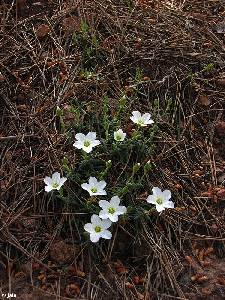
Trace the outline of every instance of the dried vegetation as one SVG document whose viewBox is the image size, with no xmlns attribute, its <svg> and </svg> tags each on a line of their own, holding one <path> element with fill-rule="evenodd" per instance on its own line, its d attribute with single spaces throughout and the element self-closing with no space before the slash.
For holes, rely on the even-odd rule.
<svg viewBox="0 0 225 300">
<path fill-rule="evenodd" d="M 82 299 L 225 299 L 224 249 L 225 159 L 225 49 L 224 24 L 225 10 L 224 1 L 154 1 L 142 0 L 56 1 L 3 0 L 1 7 L 0 100 L 1 118 L 0 147 L 1 154 L 0 211 L 0 270 L 2 291 L 7 292 L 11 289 L 21 299 L 66 299 L 76 297 Z M 156 149 L 150 159 L 154 167 L 148 181 L 171 189 L 177 208 L 159 217 L 151 224 L 143 222 L 134 230 L 131 223 L 124 231 L 119 225 L 114 241 L 89 249 L 80 243 L 80 234 L 73 221 L 78 215 L 67 206 L 63 208 L 45 194 L 43 190 L 43 177 L 55 170 L 62 170 L 62 160 L 65 154 L 72 166 L 76 162 L 76 156 L 69 137 L 59 126 L 59 120 L 55 113 L 57 105 L 64 109 L 63 121 L 67 128 L 77 121 L 76 113 L 71 113 L 70 106 L 85 103 L 81 120 L 84 125 L 89 115 L 99 113 L 93 109 L 92 103 L 98 103 L 101 110 L 101 100 L 107 91 L 112 115 L 122 92 L 131 97 L 136 92 L 133 79 L 139 69 L 143 74 L 138 83 L 138 101 L 130 105 L 146 112 L 151 106 L 158 121 L 158 134 L 154 141 Z M 86 70 L 93 70 L 95 76 L 85 76 Z M 88 24 L 88 33 L 84 30 Z"/>
</svg>

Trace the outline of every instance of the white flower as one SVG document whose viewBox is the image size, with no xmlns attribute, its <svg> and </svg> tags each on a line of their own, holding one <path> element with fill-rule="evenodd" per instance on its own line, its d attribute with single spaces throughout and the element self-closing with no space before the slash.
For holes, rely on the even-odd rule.
<svg viewBox="0 0 225 300">
<path fill-rule="evenodd" d="M 120 198 L 117 196 L 115 196 L 111 198 L 110 202 L 105 200 L 101 200 L 99 201 L 99 205 L 102 209 L 99 213 L 99 217 L 103 219 L 109 219 L 113 222 L 117 222 L 118 220 L 118 216 L 123 214 L 126 213 L 127 209 L 125 206 L 120 206 Z"/>
<path fill-rule="evenodd" d="M 89 183 L 83 183 L 81 186 L 83 189 L 89 192 L 90 196 L 95 195 L 105 195 L 107 194 L 105 190 L 104 189 L 106 186 L 106 182 L 104 181 L 99 181 L 94 177 L 90 177 L 89 179 Z"/>
<path fill-rule="evenodd" d="M 144 113 L 142 116 L 141 113 L 138 111 L 134 111 L 133 110 L 132 115 L 130 118 L 133 122 L 141 126 L 146 126 L 153 123 L 155 122 L 151 119 L 151 114 L 149 113 Z"/>
<path fill-rule="evenodd" d="M 119 141 L 124 141 L 125 137 L 126 137 L 126 133 L 124 133 L 122 129 L 117 130 L 119 131 L 114 132 L 114 140 Z"/>
<path fill-rule="evenodd" d="M 112 235 L 110 231 L 106 229 L 108 229 L 111 225 L 112 223 L 109 219 L 105 220 L 101 220 L 95 213 L 91 218 L 91 223 L 88 223 L 84 225 L 84 229 L 88 232 L 90 233 L 90 240 L 95 243 L 96 242 L 98 242 L 101 237 L 105 239 L 111 239 Z"/>
<path fill-rule="evenodd" d="M 54 173 L 53 173 L 52 177 L 50 177 L 46 176 L 44 180 L 45 185 L 46 183 L 45 190 L 46 192 L 50 192 L 50 191 L 55 189 L 58 190 L 60 189 L 63 184 L 64 184 L 67 179 L 68 178 L 64 177 L 60 178 L 60 173 L 56 172 Z"/>
<path fill-rule="evenodd" d="M 171 191 L 169 190 L 162 191 L 157 187 L 153 187 L 152 191 L 153 193 L 153 195 L 149 195 L 147 199 L 147 201 L 148 203 L 156 205 L 156 210 L 159 212 L 163 211 L 166 208 L 174 208 L 174 204 L 171 200 L 170 202 L 171 196 Z"/>
<path fill-rule="evenodd" d="M 92 150 L 92 148 L 100 144 L 100 141 L 98 140 L 96 140 L 96 132 L 90 132 L 86 135 L 85 135 L 81 133 L 77 133 L 75 136 L 75 138 L 78 140 L 72 145 L 75 147 L 79 149 L 83 149 L 85 152 L 90 153 Z"/>
</svg>

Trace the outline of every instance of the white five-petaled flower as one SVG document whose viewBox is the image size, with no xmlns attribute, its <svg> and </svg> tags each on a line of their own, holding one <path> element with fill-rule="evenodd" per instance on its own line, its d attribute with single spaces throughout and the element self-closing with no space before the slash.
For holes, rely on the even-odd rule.
<svg viewBox="0 0 225 300">
<path fill-rule="evenodd" d="M 77 133 L 75 136 L 75 138 L 78 140 L 72 145 L 75 147 L 79 149 L 83 149 L 85 152 L 90 153 L 94 147 L 100 144 L 100 141 L 96 139 L 96 132 L 90 132 L 86 135 L 85 135 L 82 133 Z"/>
<path fill-rule="evenodd" d="M 156 206 L 156 210 L 159 212 L 161 212 L 166 208 L 174 208 L 174 204 L 171 200 L 170 202 L 171 196 L 171 191 L 169 190 L 165 190 L 163 191 L 157 187 L 153 187 L 153 190 L 152 188 L 153 195 L 149 195 L 147 199 L 146 199 L 148 203 L 153 204 Z"/>
<path fill-rule="evenodd" d="M 105 190 L 104 189 L 106 186 L 106 182 L 104 180 L 100 181 L 99 181 L 94 177 L 90 177 L 89 179 L 89 183 L 83 183 L 81 186 L 83 189 L 89 192 L 90 196 L 96 195 L 105 195 L 107 194 Z"/>
<path fill-rule="evenodd" d="M 45 189 L 46 192 L 50 192 L 50 191 L 55 189 L 58 190 L 60 189 L 63 184 L 64 184 L 67 179 L 66 177 L 62 177 L 61 179 L 60 174 L 61 173 L 56 172 L 54 173 L 53 173 L 52 177 L 49 177 L 47 175 L 44 179 L 44 183 L 46 184 Z"/>
<path fill-rule="evenodd" d="M 101 237 L 105 239 L 111 239 L 112 235 L 110 231 L 106 229 L 108 229 L 111 225 L 112 223 L 109 219 L 105 220 L 101 220 L 95 213 L 91 218 L 91 223 L 88 223 L 84 225 L 84 229 L 88 232 L 90 233 L 90 240 L 95 243 L 96 242 L 98 242 Z"/>
<path fill-rule="evenodd" d="M 153 123 L 155 122 L 151 119 L 151 114 L 149 113 L 144 113 L 143 115 L 138 111 L 134 111 L 133 110 L 132 115 L 130 118 L 132 121 L 140 126 L 146 126 Z"/>
<path fill-rule="evenodd" d="M 117 130 L 119 131 L 114 132 L 114 140 L 119 141 L 124 141 L 125 137 L 126 137 L 126 133 L 124 133 L 122 129 Z"/>
<path fill-rule="evenodd" d="M 117 222 L 118 220 L 118 216 L 123 214 L 126 213 L 127 209 L 125 206 L 120 206 L 120 198 L 117 196 L 113 196 L 110 201 L 102 200 L 99 201 L 99 205 L 102 209 L 99 213 L 99 217 L 103 219 L 109 219 L 113 222 Z"/>
</svg>

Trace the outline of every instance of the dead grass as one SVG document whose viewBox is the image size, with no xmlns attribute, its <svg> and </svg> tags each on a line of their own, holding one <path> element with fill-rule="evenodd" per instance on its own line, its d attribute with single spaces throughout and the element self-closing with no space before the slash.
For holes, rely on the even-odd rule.
<svg viewBox="0 0 225 300">
<path fill-rule="evenodd" d="M 0 253 L 2 270 L 6 275 L 2 283 L 2 289 L 7 292 L 11 283 L 12 290 L 25 299 L 15 276 L 22 268 L 25 277 L 21 279 L 29 287 L 26 295 L 27 299 L 48 299 L 46 295 L 29 295 L 33 288 L 52 294 L 54 299 L 64 299 L 73 297 L 74 287 L 68 290 L 68 285 L 75 282 L 82 290 L 74 292 L 78 299 L 147 299 L 210 299 L 224 299 L 223 282 L 210 279 L 209 274 L 215 260 L 224 256 L 224 195 L 220 194 L 225 182 L 219 179 L 225 170 L 224 141 L 225 135 L 219 124 L 224 121 L 224 35 L 216 32 L 215 25 L 224 19 L 225 10 L 222 1 L 137 1 L 129 8 L 130 1 L 43 1 L 37 2 L 21 1 L 4 1 L 1 5 L 1 54 L 0 58 L 1 132 L 0 136 L 1 156 L 1 227 L 0 234 L 1 246 Z M 80 233 L 72 221 L 76 214 L 68 207 L 62 211 L 55 201 L 50 201 L 43 191 L 43 177 L 55 170 L 62 170 L 62 159 L 66 155 L 72 166 L 76 160 L 76 155 L 67 135 L 60 130 L 59 121 L 55 115 L 55 108 L 86 101 L 90 104 L 84 107 L 82 121 L 85 125 L 85 118 L 93 113 L 91 103 L 100 103 L 105 91 L 109 93 L 112 114 L 122 92 L 133 95 L 132 81 L 137 68 L 143 69 L 144 76 L 139 85 L 139 103 L 131 102 L 130 107 L 148 111 L 151 106 L 159 121 L 159 134 L 155 140 L 156 150 L 150 158 L 154 168 L 148 179 L 150 187 L 154 183 L 172 189 L 177 209 L 156 218 L 155 223 L 142 222 L 137 232 L 132 225 L 126 226 L 119 225 L 115 238 L 106 245 L 96 248 L 88 249 L 80 245 Z M 74 42 L 72 35 L 79 28 L 81 20 L 85 20 L 90 28 L 90 37 L 98 39 L 99 45 L 90 59 L 84 58 L 84 50 L 81 44 Z M 59 239 L 73 246 L 74 252 L 68 261 L 54 263 L 55 255 L 50 256 L 49 251 Z M 58 288 L 37 279 L 43 269 L 46 278 L 55 273 Z M 85 277 L 70 274 L 64 267 L 72 264 L 85 272 Z M 84 69 L 93 69 L 103 80 L 85 78 L 81 73 Z M 198 279 L 192 281 L 190 276 L 205 272 L 209 278 L 203 282 Z M 195 258 L 201 265 L 202 271 L 190 264 L 186 256 Z M 207 251 L 210 246 L 214 249 L 215 256 L 199 255 L 202 250 Z M 67 125 L 75 121 L 69 112 L 64 120 Z M 121 259 L 124 271 L 115 267 L 116 259 Z M 134 276 L 144 278 L 141 284 L 133 284 Z M 69 224 L 66 234 L 62 229 L 65 223 Z M 169 114 L 164 114 L 170 99 Z M 221 278 L 223 271 L 214 275 Z M 208 259 L 210 267 L 203 266 Z M 23 268 L 27 260 L 28 271 Z M 208 70 L 210 63 L 215 66 Z"/>
</svg>

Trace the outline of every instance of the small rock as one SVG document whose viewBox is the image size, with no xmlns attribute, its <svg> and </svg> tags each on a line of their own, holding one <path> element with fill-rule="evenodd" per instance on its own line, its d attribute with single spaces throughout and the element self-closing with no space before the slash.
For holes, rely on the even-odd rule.
<svg viewBox="0 0 225 300">
<path fill-rule="evenodd" d="M 198 100 L 199 104 L 204 106 L 208 106 L 212 103 L 211 102 L 209 98 L 206 94 L 201 94 L 200 96 L 199 94 Z"/>
<path fill-rule="evenodd" d="M 68 244 L 63 241 L 57 241 L 52 244 L 50 248 L 50 256 L 52 260 L 60 264 L 68 263 L 73 259 L 77 252 L 78 252 L 76 248 L 75 248 L 71 245 Z"/>
<path fill-rule="evenodd" d="M 216 130 L 217 134 L 221 137 L 225 137 L 225 121 L 220 121 L 222 122 L 218 122 L 216 125 Z"/>
<path fill-rule="evenodd" d="M 220 198 L 224 198 L 225 200 L 225 189 L 223 188 L 221 189 L 217 192 L 217 196 Z"/>
<path fill-rule="evenodd" d="M 41 26 L 40 24 L 36 31 L 36 34 L 38 38 L 42 38 L 46 36 L 50 31 L 51 30 L 49 26 L 45 24 L 41 24 Z"/>
<path fill-rule="evenodd" d="M 66 18 L 63 20 L 63 28 L 64 32 L 68 33 L 79 32 L 80 30 L 81 25 L 81 21 L 79 17 L 74 16 L 72 17 L 73 16 Z"/>
</svg>

